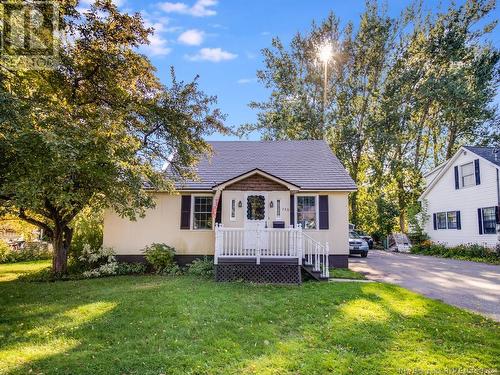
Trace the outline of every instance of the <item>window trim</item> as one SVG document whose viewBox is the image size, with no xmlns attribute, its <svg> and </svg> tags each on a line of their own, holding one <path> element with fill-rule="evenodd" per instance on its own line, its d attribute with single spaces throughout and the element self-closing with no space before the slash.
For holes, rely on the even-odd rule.
<svg viewBox="0 0 500 375">
<path fill-rule="evenodd" d="M 315 228 L 302 228 L 303 230 L 312 231 L 319 231 L 319 194 L 298 193 L 294 195 L 294 221 L 296 226 L 298 223 L 297 217 L 298 215 L 298 197 L 315 197 Z"/>
<path fill-rule="evenodd" d="M 462 164 L 459 165 L 459 185 L 461 189 L 468 188 L 473 187 L 471 186 L 476 186 L 476 178 L 475 163 L 473 159 L 472 161 Z M 472 165 L 472 174 L 466 176 L 472 176 L 473 178 L 473 184 L 466 186 L 464 184 L 464 177 L 462 169 L 464 166 L 468 165 Z"/>
<path fill-rule="evenodd" d="M 447 211 L 436 212 L 436 230 L 444 230 L 448 229 L 447 221 Z M 444 224 L 444 228 L 440 228 L 439 225 L 439 218 L 438 218 L 440 214 L 444 214 L 445 220 Z"/>
<path fill-rule="evenodd" d="M 199 194 L 192 194 L 191 197 L 191 223 L 190 230 L 197 231 L 205 231 L 210 232 L 214 230 L 214 228 L 194 228 L 195 217 L 195 213 L 194 209 L 195 205 L 195 198 L 201 198 L 203 197 L 212 199 L 212 206 L 213 204 L 214 195 L 210 195 L 201 193 Z M 214 218 L 212 218 L 213 222 Z"/>
<path fill-rule="evenodd" d="M 436 218 L 436 231 L 439 230 L 458 230 L 458 217 L 457 213 L 461 211 L 459 210 L 451 210 L 449 211 L 443 211 L 435 212 Z M 456 227 L 454 228 L 450 228 L 449 225 L 448 214 L 450 213 L 455 213 L 456 223 Z M 439 214 L 444 214 L 445 216 L 445 225 L 444 229 L 439 227 L 439 222 L 438 217 Z"/>
<path fill-rule="evenodd" d="M 230 216 L 229 214 L 230 221 L 236 221 L 236 199 L 232 198 L 234 199 L 231 199 L 230 208 Z"/>
<path fill-rule="evenodd" d="M 446 214 L 446 223 L 447 229 L 451 229 L 456 230 L 458 229 L 458 219 L 457 210 L 453 211 L 447 211 Z M 455 213 L 455 226 L 454 228 L 450 228 L 449 214 L 451 213 Z"/>
<path fill-rule="evenodd" d="M 495 235 L 497 234 L 496 223 L 495 210 L 495 206 L 491 206 L 489 207 L 482 207 L 481 210 L 481 219 L 483 230 L 483 235 Z M 486 233 L 485 228 L 487 227 L 485 226 L 484 211 L 486 209 L 493 209 L 493 214 L 495 225 L 494 229 L 496 230 L 492 233 Z"/>
<path fill-rule="evenodd" d="M 281 199 L 276 199 L 276 218 L 277 220 L 281 220 Z"/>
</svg>

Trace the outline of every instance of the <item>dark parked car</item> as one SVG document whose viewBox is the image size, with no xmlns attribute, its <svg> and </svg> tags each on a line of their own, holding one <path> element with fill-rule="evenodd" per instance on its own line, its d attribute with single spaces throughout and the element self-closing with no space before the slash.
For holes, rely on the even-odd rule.
<svg viewBox="0 0 500 375">
<path fill-rule="evenodd" d="M 373 249 L 374 242 L 372 237 L 369 235 L 361 231 L 357 230 L 354 231 L 363 239 L 368 243 L 369 249 Z"/>
</svg>

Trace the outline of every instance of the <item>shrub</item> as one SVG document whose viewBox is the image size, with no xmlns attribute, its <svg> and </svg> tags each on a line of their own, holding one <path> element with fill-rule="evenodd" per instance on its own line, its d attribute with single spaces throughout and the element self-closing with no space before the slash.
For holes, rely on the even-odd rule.
<svg viewBox="0 0 500 375">
<path fill-rule="evenodd" d="M 11 255 L 12 251 L 10 247 L 5 241 L 1 240 L 0 241 L 0 263 L 6 263 L 11 262 Z"/>
<path fill-rule="evenodd" d="M 172 276 L 179 276 L 184 274 L 184 271 L 179 265 L 174 263 L 174 264 L 163 269 L 161 272 L 163 275 Z"/>
<path fill-rule="evenodd" d="M 97 249 L 93 249 L 90 245 L 86 244 L 83 248 L 82 254 L 80 255 L 79 260 L 84 268 L 87 268 L 82 273 L 83 276 L 87 278 L 115 275 L 117 274 L 118 266 L 113 248 L 101 247 Z"/>
<path fill-rule="evenodd" d="M 127 275 L 140 274 L 144 274 L 146 271 L 146 265 L 143 263 L 118 263 L 117 272 L 118 275 Z"/>
<path fill-rule="evenodd" d="M 76 259 L 82 254 L 84 245 L 90 245 L 91 248 L 98 249 L 102 246 L 103 240 L 103 209 L 96 209 L 92 207 L 87 207 L 79 213 L 75 219 L 73 226 L 73 236 L 70 249 L 70 255 Z"/>
<path fill-rule="evenodd" d="M 187 270 L 187 274 L 195 276 L 210 278 L 213 277 L 214 271 L 214 266 L 213 261 L 205 257 L 202 259 L 196 259 L 188 266 Z"/>
<path fill-rule="evenodd" d="M 437 256 L 448 258 L 453 258 L 477 261 L 484 261 L 492 263 L 500 263 L 500 258 L 498 253 L 493 250 L 481 245 L 475 244 L 464 244 L 453 247 L 447 247 L 443 244 L 439 243 L 434 243 L 428 239 L 420 243 L 414 244 L 411 249 L 412 253 Z"/>
<path fill-rule="evenodd" d="M 153 243 L 145 248 L 143 251 L 148 262 L 153 268 L 157 273 L 164 273 L 164 271 L 169 269 L 173 267 L 175 263 L 174 262 L 175 249 L 165 244 Z"/>
<path fill-rule="evenodd" d="M 5 242 L 0 240 L 0 263 L 9 263 L 25 261 L 30 261 L 48 259 L 52 258 L 52 252 L 50 249 L 48 244 L 44 242 L 30 242 L 25 244 L 24 247 L 18 250 L 14 250 Z"/>
</svg>

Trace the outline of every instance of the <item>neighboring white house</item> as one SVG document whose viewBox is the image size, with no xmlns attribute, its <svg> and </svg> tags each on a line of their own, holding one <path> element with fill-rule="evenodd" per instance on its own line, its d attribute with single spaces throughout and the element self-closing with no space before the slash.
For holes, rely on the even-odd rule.
<svg viewBox="0 0 500 375">
<path fill-rule="evenodd" d="M 301 268 L 320 274 L 327 279 L 329 266 L 348 267 L 348 194 L 357 189 L 352 179 L 324 141 L 287 141 L 265 142 L 236 141 L 232 142 L 210 142 L 214 153 L 210 159 L 202 159 L 196 167 L 198 179 L 177 184 L 177 194 L 151 190 L 157 204 L 155 209 L 148 210 L 146 216 L 135 221 L 122 218 L 112 211 L 107 211 L 104 218 L 104 245 L 114 248 L 119 259 L 127 261 L 139 261 L 143 258 L 142 249 L 152 243 L 163 243 L 175 247 L 177 261 L 184 264 L 205 256 L 214 257 L 217 280 L 246 279 L 267 282 L 298 282 Z"/>
<path fill-rule="evenodd" d="M 478 147 L 462 146 L 449 161 L 440 165 L 425 175 L 427 182 L 427 187 L 419 199 L 425 209 L 428 219 L 425 225 L 425 230 L 432 241 L 442 243 L 448 246 L 454 246 L 460 244 L 476 243 L 490 247 L 494 247 L 498 244 L 497 225 L 499 221 L 500 189 L 499 179 L 500 159 L 500 154 L 497 149 L 488 147 Z"/>
</svg>

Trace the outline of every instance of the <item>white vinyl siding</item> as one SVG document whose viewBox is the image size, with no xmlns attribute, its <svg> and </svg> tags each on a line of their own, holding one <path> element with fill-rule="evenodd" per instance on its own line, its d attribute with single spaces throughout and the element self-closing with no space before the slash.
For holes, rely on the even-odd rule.
<svg viewBox="0 0 500 375">
<path fill-rule="evenodd" d="M 497 191 L 496 166 L 468 150 L 465 155 L 461 150 L 460 155 L 449 165 L 441 176 L 423 199 L 428 218 L 425 229 L 431 240 L 435 242 L 443 243 L 449 246 L 455 246 L 461 244 L 475 243 L 493 247 L 498 243 L 497 235 L 493 233 L 479 234 L 478 209 L 497 206 L 498 202 Z M 474 159 L 479 159 L 479 164 L 481 180 L 481 184 L 475 186 L 475 175 L 474 179 L 474 185 L 464 189 L 455 190 L 455 174 L 454 167 L 459 166 L 459 180 L 461 184 L 460 166 L 468 164 L 474 166 Z M 445 212 L 460 211 L 461 230 L 434 230 L 433 223 L 433 213 Z"/>
</svg>

